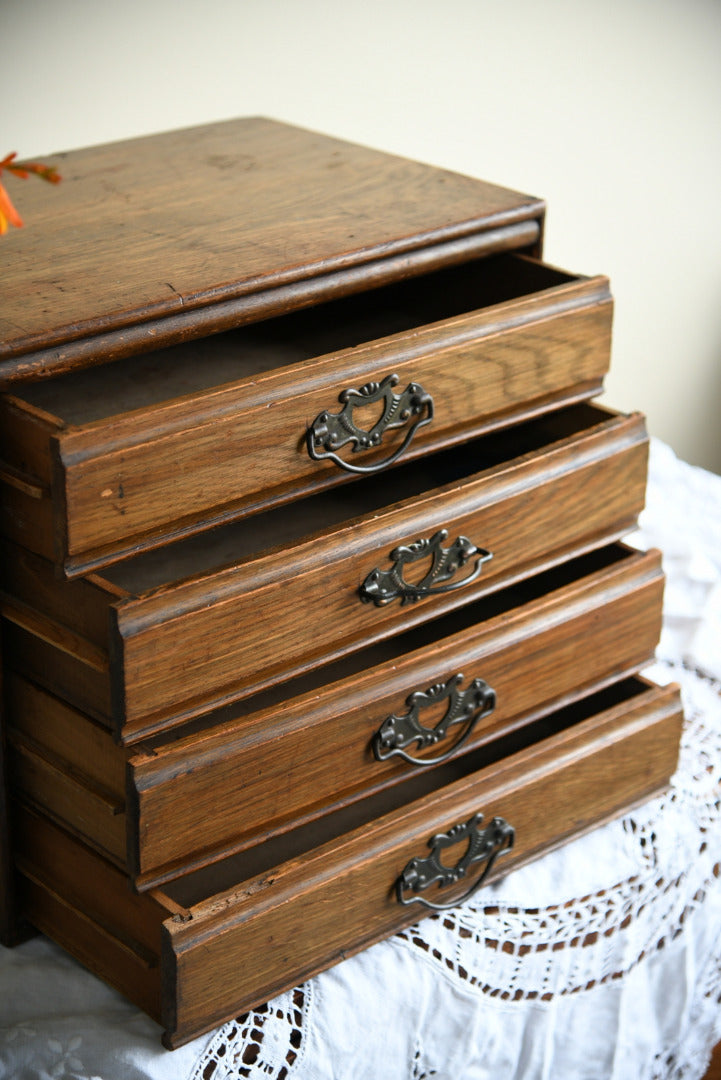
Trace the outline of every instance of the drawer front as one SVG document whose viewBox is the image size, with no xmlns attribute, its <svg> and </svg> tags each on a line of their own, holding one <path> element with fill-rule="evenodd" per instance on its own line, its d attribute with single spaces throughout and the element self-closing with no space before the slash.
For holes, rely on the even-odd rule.
<svg viewBox="0 0 721 1080">
<path fill-rule="evenodd" d="M 658 553 L 638 554 L 620 547 L 608 552 L 608 563 L 599 568 L 600 554 L 579 560 L 572 576 L 566 569 L 534 579 L 531 599 L 522 587 L 499 594 L 498 603 L 510 592 L 518 596 L 510 610 L 459 629 L 402 655 L 412 642 L 394 639 L 386 661 L 371 666 L 364 651 L 353 658 L 353 672 L 339 681 L 323 686 L 324 668 L 319 673 L 318 684 L 300 696 L 244 712 L 205 732 L 146 749 L 141 746 L 130 760 L 127 813 L 130 870 L 141 889 L 254 843 L 428 769 L 428 762 L 473 748 L 642 666 L 651 659 L 660 630 L 663 583 Z M 458 718 L 438 737 L 453 706 Z M 579 667 L 578 642 L 584 641 L 584 662 Z M 457 626 L 459 619 L 447 619 L 441 625 Z M 445 684 L 450 695 L 433 693 Z M 420 746 L 419 732 L 429 741 Z M 464 611 L 464 624 L 474 617 Z"/>
<path fill-rule="evenodd" d="M 578 834 L 664 786 L 675 767 L 681 719 L 679 696 L 674 689 L 650 689 L 487 769 L 470 776 L 326 844 L 300 859 L 292 859 L 234 889 L 198 901 L 183 883 L 167 890 L 176 902 L 185 889 L 191 901 L 185 914 L 164 922 L 163 959 L 165 986 L 163 1018 L 168 1045 L 178 1045 L 228 1017 L 238 1014 L 412 922 L 429 911 L 418 899 L 456 903 L 485 869 L 482 858 L 462 880 L 440 889 L 435 883 L 415 893 L 411 885 L 399 890 L 408 904 L 398 902 L 399 880 L 414 881 L 411 860 L 416 860 L 415 882 L 421 884 L 431 839 L 482 814 L 485 827 L 498 817 L 515 829 L 515 846 L 497 857 L 488 876 L 489 881 L 569 837 Z"/>
<path fill-rule="evenodd" d="M 368 341 L 368 333 L 398 321 L 374 311 L 375 294 L 345 334 L 354 345 L 314 356 L 313 345 L 324 340 L 337 316 L 330 309 L 324 326 L 322 308 L 310 315 L 315 319 L 309 352 L 281 337 L 239 345 L 235 367 L 226 360 L 221 371 L 250 369 L 252 376 L 141 408 L 84 422 L 63 421 L 63 412 L 74 419 L 78 404 L 55 406 L 46 389 L 29 387 L 24 398 L 7 398 L 6 410 L 14 422 L 27 412 L 28 445 L 37 446 L 38 414 L 46 413 L 46 455 L 34 493 L 13 491 L 14 513 L 6 515 L 5 528 L 13 538 L 31 543 L 37 552 L 60 561 L 71 576 L 124 555 L 346 479 L 346 467 L 379 468 L 399 454 L 406 458 L 598 391 L 608 366 L 612 304 L 605 279 L 577 280 L 539 264 L 533 271 L 539 280 L 523 286 L 531 295 L 481 308 L 490 285 L 464 288 L 472 311 L 423 326 L 423 302 L 414 300 L 407 330 Z M 345 391 L 355 391 L 367 402 L 373 384 L 383 384 L 393 376 L 398 380 L 388 392 L 399 400 L 374 403 L 368 413 L 339 401 Z M 322 432 L 349 421 L 358 428 L 358 440 L 337 451 L 342 465 L 327 456 L 335 451 Z M 31 528 L 51 475 L 55 535 Z M 89 397 L 105 374 L 99 370 L 70 376 Z M 533 261 L 507 255 L 521 277 L 527 277 Z M 212 340 L 195 365 L 214 363 Z M 439 308 L 430 278 L 429 310 Z M 4 470 L 8 484 L 21 459 Z M 364 450 L 362 433 L 372 430 L 369 447 Z M 383 410 L 393 425 L 376 424 Z M 439 280 L 435 292 L 456 290 Z M 308 450 L 308 427 L 317 434 L 310 441 L 315 461 Z M 264 348 L 272 359 L 254 359 Z M 172 352 L 165 361 L 171 370 L 175 361 Z M 409 419 L 398 423 L 398 416 L 410 410 Z M 376 301 L 383 314 L 382 291 Z"/>
<path fill-rule="evenodd" d="M 288 678 L 429 619 L 575 554 L 630 531 L 644 500 L 647 441 L 641 417 L 611 418 L 600 410 L 588 410 L 599 422 L 534 454 L 394 506 L 363 520 L 353 520 L 287 549 L 279 549 L 216 573 L 119 603 L 111 609 L 117 622 L 111 637 L 111 671 L 115 721 L 121 737 L 128 740 L 257 691 L 279 678 Z M 478 553 L 444 580 L 435 564 L 435 584 L 418 603 L 379 599 L 373 583 L 394 570 L 393 551 L 440 535 L 447 531 L 447 568 L 466 541 L 493 555 L 489 562 Z M 413 581 L 414 566 L 403 580 Z"/>
</svg>

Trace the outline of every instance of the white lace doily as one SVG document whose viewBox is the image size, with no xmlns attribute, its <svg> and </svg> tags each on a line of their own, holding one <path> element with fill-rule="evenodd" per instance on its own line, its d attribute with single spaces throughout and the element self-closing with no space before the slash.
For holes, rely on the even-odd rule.
<svg viewBox="0 0 721 1080">
<path fill-rule="evenodd" d="M 550 1080 L 701 1080 L 712 1048 L 721 1035 L 721 479 L 677 462 L 667 447 L 653 443 L 647 506 L 635 543 L 662 547 L 668 579 L 663 637 L 653 678 L 681 683 L 686 716 L 678 770 L 668 792 L 625 816 L 513 873 L 456 910 L 431 917 L 171 1055 L 159 1049 L 159 1028 L 42 938 L 0 955 L 0 1077 L 39 1080 L 49 1077 L 200 1080 Z"/>
</svg>

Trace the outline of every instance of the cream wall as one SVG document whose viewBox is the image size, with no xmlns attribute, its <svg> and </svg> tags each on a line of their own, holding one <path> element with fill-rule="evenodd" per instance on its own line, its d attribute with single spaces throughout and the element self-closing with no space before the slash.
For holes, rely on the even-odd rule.
<svg viewBox="0 0 721 1080">
<path fill-rule="evenodd" d="M 549 202 L 545 257 L 567 268 L 610 275 L 616 300 L 613 364 L 605 401 L 615 407 L 646 411 L 650 429 L 688 460 L 721 472 L 721 0 L 715 0 L 209 0 L 0 0 L 2 154 L 12 149 L 29 156 L 239 115 L 265 114 L 539 194 Z M 11 188 L 22 206 L 22 187 Z"/>
</svg>

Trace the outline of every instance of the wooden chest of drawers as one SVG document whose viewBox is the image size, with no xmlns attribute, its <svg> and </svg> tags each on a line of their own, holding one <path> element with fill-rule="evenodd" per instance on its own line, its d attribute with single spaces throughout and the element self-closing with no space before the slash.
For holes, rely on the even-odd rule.
<svg viewBox="0 0 721 1080">
<path fill-rule="evenodd" d="M 162 1022 L 172 1047 L 387 935 L 663 788 L 675 766 L 681 715 L 677 689 L 656 689 L 639 677 L 658 639 L 663 584 L 658 553 L 636 553 L 620 542 L 643 506 L 647 443 L 642 417 L 617 415 L 594 404 L 610 357 L 611 302 L 607 280 L 569 274 L 541 262 L 543 204 L 533 198 L 272 122 L 250 119 L 66 155 L 61 188 L 26 210 L 30 226 L 0 247 L 10 303 L 2 318 L 0 429 L 1 596 L 3 667 L 2 931 L 12 943 L 26 921 L 51 935 Z"/>
</svg>

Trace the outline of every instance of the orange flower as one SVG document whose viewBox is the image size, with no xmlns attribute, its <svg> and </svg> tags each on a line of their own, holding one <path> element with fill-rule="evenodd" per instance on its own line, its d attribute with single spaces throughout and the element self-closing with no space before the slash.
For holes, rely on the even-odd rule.
<svg viewBox="0 0 721 1080">
<path fill-rule="evenodd" d="M 5 169 L 20 179 L 26 179 L 32 174 L 51 183 L 58 183 L 61 179 L 55 167 L 43 165 L 39 163 L 15 163 L 16 153 L 13 152 L 7 155 L 0 163 L 0 177 Z M 6 233 L 9 224 L 18 227 L 22 227 L 23 221 L 14 206 L 2 182 L 0 180 L 0 235 Z"/>
</svg>

